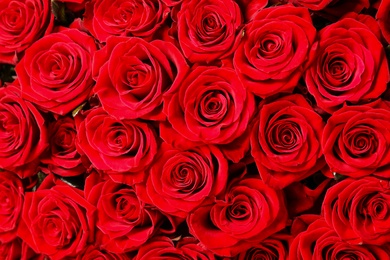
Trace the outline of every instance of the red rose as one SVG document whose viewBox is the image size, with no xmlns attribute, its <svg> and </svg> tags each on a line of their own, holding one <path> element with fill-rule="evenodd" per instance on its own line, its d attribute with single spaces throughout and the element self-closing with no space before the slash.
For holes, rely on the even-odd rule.
<svg viewBox="0 0 390 260">
<path fill-rule="evenodd" d="M 48 146 L 47 139 L 47 132 L 44 118 L 36 108 L 31 103 L 24 100 L 20 97 L 20 92 L 15 86 L 10 86 L 0 89 L 0 167 L 15 172 L 22 178 L 28 177 L 37 173 L 37 169 L 39 162 L 39 158 Z"/>
<path fill-rule="evenodd" d="M 172 240 L 166 237 L 155 237 L 155 238 L 142 246 L 133 260 L 163 259 L 178 259 L 176 260 L 185 259 L 192 259 L 213 260 L 215 259 L 214 255 L 202 247 L 197 243 L 195 239 L 191 238 L 185 238 L 175 247 Z"/>
<path fill-rule="evenodd" d="M 381 175 L 381 168 L 390 163 L 390 124 L 389 120 L 390 116 L 390 110 L 382 108 L 373 108 L 369 106 L 363 106 L 349 107 L 347 106 L 340 109 L 331 116 L 326 124 L 322 138 L 322 146 L 325 158 L 332 172 L 357 178 L 372 174 Z M 385 172 L 384 176 L 389 178 L 390 175 Z"/>
<path fill-rule="evenodd" d="M 14 174 L 5 170 L 0 173 L 0 200 L 1 204 L 0 209 L 0 242 L 5 243 L 9 242 L 16 238 L 17 229 L 19 221 L 19 217 L 23 206 L 24 190 L 21 180 Z"/>
<path fill-rule="evenodd" d="M 152 161 L 157 151 L 157 146 L 156 135 L 152 127 L 147 123 L 135 120 L 118 120 L 109 115 L 100 107 L 89 112 L 85 119 L 78 124 L 77 129 L 78 133 L 77 140 L 77 144 L 80 149 L 89 159 L 95 168 L 110 174 L 111 178 L 130 184 L 141 181 L 143 177 L 143 171 Z"/>
<path fill-rule="evenodd" d="M 283 188 L 294 182 L 299 181 L 309 176 L 318 171 L 326 165 L 322 155 L 321 146 L 321 140 L 324 124 L 322 119 L 301 95 L 291 95 L 276 100 L 263 105 L 260 110 L 258 123 L 256 123 L 251 135 L 251 151 L 254 158 L 262 179 L 266 184 L 276 188 Z"/>
<path fill-rule="evenodd" d="M 235 257 L 231 259 L 236 260 L 245 260 L 262 259 L 267 260 L 267 259 L 271 260 L 275 259 L 287 259 L 288 254 L 287 247 L 287 242 L 277 238 L 272 237 L 266 239 L 257 245 L 252 247 L 246 251 L 240 253 Z"/>
<path fill-rule="evenodd" d="M 92 63 L 92 56 L 96 50 L 96 46 L 93 38 L 78 30 L 74 29 L 70 29 L 48 35 L 36 42 L 27 50 L 23 59 L 17 65 L 15 69 L 20 82 L 23 98 L 36 104 L 43 110 L 63 115 L 71 111 L 87 99 L 90 93 L 93 84 L 91 67 Z"/>
<path fill-rule="evenodd" d="M 389 80 L 389 69 L 383 46 L 376 36 L 366 25 L 351 18 L 345 18 L 322 29 L 319 34 L 319 40 L 313 45 L 312 52 L 313 61 L 305 74 L 305 80 L 309 91 L 314 97 L 318 106 L 327 112 L 331 113 L 338 109 L 345 101 L 354 102 L 366 102 L 379 96 L 385 91 Z"/>
<path fill-rule="evenodd" d="M 222 59 L 232 54 L 240 40 L 242 32 L 242 16 L 238 4 L 232 0 L 201 0 L 197 1 L 184 1 L 178 14 L 177 13 L 178 40 L 185 56 L 191 63 L 208 63 L 217 59 Z"/>
<path fill-rule="evenodd" d="M 390 1 L 382 0 L 381 1 L 376 17 L 377 19 L 382 32 L 382 34 L 388 43 L 390 44 Z"/>
<path fill-rule="evenodd" d="M 171 132 L 177 132 L 185 138 L 194 142 L 210 144 L 223 145 L 222 150 L 241 150 L 242 143 L 235 142 L 247 129 L 255 108 L 254 96 L 246 91 L 242 83 L 232 69 L 228 68 L 206 67 L 196 67 L 190 74 L 182 84 L 178 92 L 171 98 L 166 110 L 168 121 L 172 124 L 172 128 L 162 125 L 161 135 L 168 143 L 175 133 Z M 233 152 L 229 158 L 238 161 L 240 156 L 240 152 Z"/>
<path fill-rule="evenodd" d="M 72 257 L 76 256 L 88 243 L 92 241 L 94 234 L 94 220 L 93 215 L 95 208 L 84 199 L 81 191 L 65 184 L 56 185 L 50 189 L 43 189 L 33 192 L 27 192 L 25 195 L 25 201 L 22 213 L 22 219 L 18 231 L 18 236 L 22 238 L 34 251 L 47 255 L 53 259 L 60 259 L 67 256 Z"/>
<path fill-rule="evenodd" d="M 381 245 L 387 243 L 390 238 L 390 203 L 389 199 L 390 193 L 390 185 L 389 181 L 385 181 L 372 177 L 366 177 L 357 180 L 353 179 L 347 179 L 340 182 L 327 191 L 322 207 L 324 217 L 329 226 L 333 228 L 340 237 L 342 239 L 350 244 L 364 244 Z"/>
<path fill-rule="evenodd" d="M 148 178 L 146 184 L 139 187 L 144 194 L 151 203 L 156 206 L 162 211 L 166 213 L 181 217 L 186 217 L 188 213 L 198 206 L 208 198 L 215 196 L 223 191 L 225 188 L 228 176 L 228 164 L 222 153 L 216 147 L 201 146 L 186 150 L 180 150 L 172 148 L 167 145 L 162 145 L 158 158 L 153 164 L 148 173 Z"/>
<path fill-rule="evenodd" d="M 87 178 L 88 195 L 88 201 L 95 205 L 97 210 L 97 221 L 96 225 L 99 229 L 97 236 L 102 248 L 110 252 L 118 253 L 122 253 L 137 249 L 157 232 L 162 223 L 163 215 L 154 207 L 141 201 L 132 187 L 120 183 L 116 183 L 109 179 L 103 182 L 98 183 L 93 175 Z"/>
<path fill-rule="evenodd" d="M 260 11 L 246 27 L 244 39 L 238 48 L 234 56 L 234 66 L 247 89 L 259 96 L 263 98 L 281 92 L 292 92 L 304 72 L 304 67 L 310 48 L 314 41 L 316 36 L 316 31 L 312 23 L 310 14 L 306 8 L 298 8 L 288 5 L 267 8 Z"/>
<path fill-rule="evenodd" d="M 53 24 L 54 16 L 51 14 L 50 1 L 46 0 L 33 0 L 29 1 L 17 0 L 12 1 L 0 1 L 0 63 L 16 64 L 22 56 L 25 49 L 39 39 L 43 34 L 51 31 Z"/>
<path fill-rule="evenodd" d="M 94 90 L 97 94 L 105 110 L 110 114 L 120 119 L 126 118 L 132 119 L 141 117 L 147 119 L 166 119 L 162 112 L 163 97 L 175 91 L 181 83 L 187 72 L 188 66 L 184 58 L 178 49 L 173 45 L 169 43 L 161 41 L 154 41 L 150 43 L 138 38 L 114 37 L 107 40 L 107 45 L 95 54 L 94 61 L 94 75 L 97 82 Z"/>
<path fill-rule="evenodd" d="M 266 185 L 263 181 L 257 178 L 245 178 L 234 181 L 229 187 L 224 198 L 221 198 L 210 204 L 202 206 L 196 209 L 188 216 L 187 221 L 190 232 L 199 240 L 202 245 L 218 255 L 225 256 L 233 256 L 255 245 L 285 227 L 287 219 L 287 213 L 283 193 L 282 191 L 274 190 Z"/>
<path fill-rule="evenodd" d="M 50 173 L 56 174 L 60 176 L 67 177 L 79 175 L 85 172 L 86 168 L 83 166 L 80 154 L 76 151 L 76 135 L 77 135 L 75 123 L 73 118 L 69 117 L 64 117 L 50 123 L 48 128 L 50 145 L 50 150 L 49 157 L 42 159 L 43 163 L 48 164 L 48 169 Z"/>
<path fill-rule="evenodd" d="M 168 7 L 160 0 L 117 0 L 113 1 L 109 0 L 92 0 L 86 4 L 86 10 L 84 16 L 84 25 L 91 33 L 91 34 L 101 42 L 106 42 L 109 36 L 131 36 L 149 39 L 151 39 L 158 29 L 162 26 L 170 11 Z"/>
<path fill-rule="evenodd" d="M 99 247 L 91 246 L 91 245 L 87 247 L 74 259 L 79 260 L 91 259 L 108 260 L 129 260 L 133 258 L 131 258 L 125 254 L 117 254 L 109 252 L 99 249 Z"/>
<path fill-rule="evenodd" d="M 319 219 L 311 224 L 306 231 L 299 234 L 293 241 L 290 247 L 289 258 L 291 260 L 303 260 L 322 259 L 326 260 L 341 259 L 365 259 L 370 260 L 383 259 L 387 259 L 390 252 L 390 246 L 384 246 L 381 247 L 373 245 L 352 245 L 341 240 L 337 235 L 334 230 L 329 227 L 323 219 Z"/>
</svg>

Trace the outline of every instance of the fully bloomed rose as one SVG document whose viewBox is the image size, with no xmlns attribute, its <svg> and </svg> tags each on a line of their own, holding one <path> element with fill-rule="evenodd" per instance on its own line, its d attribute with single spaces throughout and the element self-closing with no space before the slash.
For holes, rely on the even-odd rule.
<svg viewBox="0 0 390 260">
<path fill-rule="evenodd" d="M 344 102 L 365 103 L 380 96 L 386 89 L 389 78 L 389 70 L 384 48 L 379 40 L 369 27 L 362 23 L 352 18 L 345 18 L 326 27 L 320 31 L 318 41 L 313 45 L 311 53 L 313 57 L 312 63 L 305 74 L 305 80 L 309 91 L 314 97 L 318 106 L 327 112 L 332 113 L 342 106 Z"/>
<path fill-rule="evenodd" d="M 186 139 L 194 142 L 219 145 L 226 145 L 223 150 L 228 149 L 233 150 L 231 158 L 237 157 L 239 152 L 235 154 L 234 150 L 240 150 L 240 144 L 229 146 L 247 130 L 255 108 L 254 96 L 247 92 L 234 70 L 230 68 L 204 67 L 197 67 L 190 73 L 182 84 L 178 92 L 174 94 L 170 100 L 165 112 L 172 127 L 165 128 L 161 130 L 161 136 L 168 142 L 176 132 Z M 172 143 L 178 140 L 171 140 Z"/>
<path fill-rule="evenodd" d="M 0 240 L 3 244 L 11 241 L 16 238 L 17 229 L 21 212 L 22 211 L 24 195 L 24 189 L 21 180 L 14 174 L 10 172 L 6 171 L 1 171 L 0 174 Z"/>
<path fill-rule="evenodd" d="M 381 175 L 385 177 L 389 177 L 389 173 L 383 172 L 390 163 L 390 124 L 389 120 L 390 116 L 390 110 L 383 107 L 372 107 L 368 106 L 347 106 L 342 108 L 337 111 L 329 118 L 324 130 L 322 138 L 322 146 L 325 158 L 332 172 L 356 178 L 362 177 L 370 174 Z"/>
<path fill-rule="evenodd" d="M 390 43 L 390 1 L 382 0 L 381 1 L 376 17 L 377 19 L 382 32 L 382 34 L 388 43 Z"/>
<path fill-rule="evenodd" d="M 295 237 L 290 246 L 289 257 L 290 260 L 310 260 L 315 259 L 322 260 L 345 259 L 373 260 L 382 259 L 387 259 L 390 252 L 390 247 L 387 245 L 382 246 L 370 245 L 353 245 L 343 241 L 331 227 L 329 227 L 324 219 L 320 218 L 309 225 L 306 231 L 301 232 Z"/>
<path fill-rule="evenodd" d="M 381 245 L 387 243 L 390 238 L 390 183 L 386 180 L 382 180 L 372 177 L 366 177 L 357 180 L 349 178 L 342 181 L 329 189 L 326 194 L 322 207 L 324 217 L 329 226 L 333 228 L 340 238 L 350 244 L 364 244 Z"/>
<path fill-rule="evenodd" d="M 86 3 L 86 10 L 84 16 L 84 26 L 90 31 L 93 36 L 101 42 L 106 42 L 109 36 L 131 36 L 149 39 L 153 38 L 153 36 L 163 24 L 170 11 L 163 1 L 159 0 L 117 0 L 113 1 L 109 0 L 92 0 Z"/>
<path fill-rule="evenodd" d="M 262 179 L 265 183 L 273 187 L 279 188 L 283 188 L 294 182 L 299 181 L 309 176 L 318 171 L 325 166 L 325 161 L 322 154 L 321 147 L 321 140 L 324 124 L 321 116 L 316 113 L 302 95 L 289 95 L 267 103 L 260 108 L 259 119 L 252 131 L 251 138 L 252 155 L 254 158 Z"/>
<path fill-rule="evenodd" d="M 243 19 L 238 4 L 232 0 L 200 0 L 198 1 L 183 1 L 180 11 L 177 15 L 178 39 L 180 46 L 186 58 L 193 63 L 208 63 L 218 59 L 222 59 L 227 57 L 234 51 L 242 36 Z"/>
<path fill-rule="evenodd" d="M 17 0 L 12 1 L 6 0 L 2 0 L 0 3 L 0 63 L 16 64 L 23 55 L 23 52 L 31 45 L 46 33 L 48 33 L 52 30 L 54 17 L 51 13 L 50 2 L 49 0 L 33 0 L 29 1 Z"/>
<path fill-rule="evenodd" d="M 48 165 L 47 167 L 48 171 L 57 175 L 67 177 L 79 175 L 85 172 L 86 169 L 82 163 L 81 157 L 76 148 L 76 138 L 77 134 L 74 119 L 70 117 L 62 117 L 55 121 L 50 123 L 48 127 L 50 147 L 50 152 L 47 152 L 48 156 L 41 161 Z"/>
<path fill-rule="evenodd" d="M 86 194 L 89 202 L 96 206 L 96 212 L 97 220 L 96 225 L 99 230 L 96 236 L 100 246 L 109 252 L 118 253 L 123 253 L 138 249 L 142 245 L 158 231 L 162 223 L 163 215 L 154 206 L 145 203 L 141 201 L 135 191 L 132 187 L 120 183 L 116 183 L 109 179 L 100 183 L 93 175 L 88 177 L 86 187 Z"/>
<path fill-rule="evenodd" d="M 92 74 L 92 56 L 96 50 L 96 46 L 93 38 L 86 34 L 76 29 L 66 29 L 62 31 L 48 35 L 36 42 L 27 50 L 23 59 L 17 65 L 15 69 L 21 86 L 22 94 L 23 98 L 30 101 L 38 106 L 43 110 L 62 115 L 66 114 L 73 110 L 87 99 L 91 91 L 93 83 Z"/>
<path fill-rule="evenodd" d="M 158 158 L 148 172 L 148 178 L 145 184 L 139 187 L 143 194 L 143 198 L 147 198 L 150 203 L 156 206 L 165 213 L 181 217 L 186 217 L 188 213 L 198 206 L 210 197 L 214 197 L 223 191 L 226 187 L 228 176 L 228 166 L 227 161 L 219 149 L 212 146 L 204 146 L 196 147 L 186 150 L 175 149 L 167 145 L 162 145 Z"/>
<path fill-rule="evenodd" d="M 292 92 L 304 72 L 305 64 L 308 59 L 308 54 L 311 46 L 314 42 L 316 35 L 316 31 L 311 20 L 310 14 L 306 8 L 299 8 L 288 5 L 266 8 L 261 10 L 245 28 L 245 35 L 243 40 L 234 55 L 234 66 L 246 88 L 255 94 L 263 98 L 281 92 Z"/>
<path fill-rule="evenodd" d="M 77 144 L 80 151 L 86 155 L 96 169 L 104 171 L 109 174 L 115 180 L 131 184 L 143 180 L 143 170 L 148 167 L 157 152 L 157 144 L 155 131 L 148 123 L 136 120 L 119 120 L 107 114 L 103 108 L 95 108 L 82 121 L 77 124 Z"/>
<path fill-rule="evenodd" d="M 26 101 L 20 97 L 20 92 L 17 87 L 13 85 L 0 89 L 0 168 L 7 169 L 16 173 L 22 178 L 28 177 L 36 174 L 40 156 L 44 152 L 48 145 L 46 124 L 42 114 L 30 102 Z"/>
<path fill-rule="evenodd" d="M 94 233 L 94 218 L 93 216 L 95 209 L 83 196 L 82 191 L 65 184 L 58 184 L 48 189 L 42 189 L 32 192 L 25 193 L 25 201 L 21 217 L 21 220 L 18 231 L 18 236 L 24 240 L 35 252 L 47 255 L 53 259 L 61 259 L 64 257 L 74 257 L 83 250 L 87 243 L 93 241 Z"/>
<path fill-rule="evenodd" d="M 181 52 L 172 44 L 159 40 L 149 43 L 144 40 L 133 37 L 113 37 L 107 40 L 107 45 L 95 54 L 93 67 L 94 75 L 97 82 L 94 90 L 97 94 L 101 102 L 104 109 L 110 114 L 120 119 L 126 118 L 131 119 L 137 118 L 154 119 L 166 119 L 162 111 L 163 97 L 168 95 L 177 90 L 188 70 L 188 66 Z"/>
<path fill-rule="evenodd" d="M 224 197 L 217 199 L 212 203 L 207 204 L 197 208 L 188 216 L 187 221 L 191 234 L 198 239 L 202 245 L 218 255 L 225 256 L 233 256 L 254 246 L 268 237 L 272 235 L 286 226 L 287 214 L 283 192 L 271 188 L 258 178 L 247 177 L 247 178 L 234 180 L 228 188 Z"/>
</svg>

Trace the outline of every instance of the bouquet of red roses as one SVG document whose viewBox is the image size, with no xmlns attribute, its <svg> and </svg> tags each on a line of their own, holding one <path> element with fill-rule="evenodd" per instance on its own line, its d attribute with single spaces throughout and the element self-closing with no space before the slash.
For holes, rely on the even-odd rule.
<svg viewBox="0 0 390 260">
<path fill-rule="evenodd" d="M 0 259 L 7 259 L 298 259 L 387 259 L 390 254 L 390 94 L 389 87 L 390 0 L 50 0 L 0 0 Z"/>
</svg>

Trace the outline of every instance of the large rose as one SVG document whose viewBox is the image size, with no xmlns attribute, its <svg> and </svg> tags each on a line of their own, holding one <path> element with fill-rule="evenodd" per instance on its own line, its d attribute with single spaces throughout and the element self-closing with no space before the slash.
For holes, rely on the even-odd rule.
<svg viewBox="0 0 390 260">
<path fill-rule="evenodd" d="M 16 64 L 22 56 L 25 49 L 26 49 L 41 37 L 45 32 L 47 33 L 51 31 L 53 25 L 54 17 L 51 13 L 50 2 L 49 0 L 33 0 L 29 1 L 19 0 L 10 1 L 6 0 L 2 0 L 0 3 L 0 63 Z"/>
<path fill-rule="evenodd" d="M 272 102 L 266 103 L 260 108 L 259 119 L 252 131 L 251 138 L 251 151 L 263 181 L 269 185 L 276 188 L 283 188 L 294 182 L 299 181 L 311 175 L 325 166 L 325 161 L 323 158 L 321 148 L 321 140 L 324 124 L 322 119 L 301 95 L 291 95 L 276 100 Z"/>
<path fill-rule="evenodd" d="M 372 31 L 366 25 L 351 18 L 345 18 L 337 22 L 326 27 L 320 31 L 318 41 L 313 45 L 311 53 L 313 60 L 305 75 L 305 80 L 309 91 L 314 97 L 318 106 L 327 112 L 331 113 L 338 109 L 345 102 L 366 102 L 379 96 L 386 90 L 387 83 L 389 80 L 389 69 L 384 49 L 381 43 Z"/>
<path fill-rule="evenodd" d="M 218 59 L 222 59 L 230 55 L 234 51 L 242 36 L 242 16 L 238 4 L 232 0 L 200 0 L 198 1 L 184 1 L 178 14 L 177 13 L 178 40 L 184 54 L 189 61 L 193 63 L 207 63 Z"/>
<path fill-rule="evenodd" d="M 390 202 L 388 198 L 390 197 L 390 185 L 389 181 L 385 181 L 372 177 L 366 177 L 358 180 L 352 179 L 347 179 L 342 181 L 329 189 L 326 194 L 322 207 L 324 217 L 329 226 L 331 226 L 342 239 L 350 244 L 366 244 L 379 245 L 387 243 L 390 238 Z"/>
<path fill-rule="evenodd" d="M 310 224 L 307 230 L 297 235 L 294 239 L 290 246 L 289 259 L 292 260 L 309 260 L 316 259 L 320 260 L 347 259 L 371 260 L 382 259 L 387 259 L 390 252 L 390 247 L 387 245 L 381 247 L 374 245 L 352 245 L 346 242 L 342 241 L 333 229 L 329 227 L 323 219 L 319 219 Z"/>
<path fill-rule="evenodd" d="M 155 238 L 142 246 L 133 260 L 163 259 L 182 260 L 190 260 L 194 259 L 205 260 L 215 260 L 214 255 L 209 251 L 197 243 L 196 239 L 186 237 L 181 241 L 175 247 L 172 240 L 166 237 L 155 237 Z"/>
<path fill-rule="evenodd" d="M 75 29 L 68 29 L 66 30 L 48 35 L 36 42 L 27 50 L 23 59 L 17 65 L 15 69 L 21 86 L 23 98 L 36 104 L 43 110 L 63 115 L 71 111 L 88 98 L 93 84 L 91 65 L 92 67 L 92 57 L 96 49 L 94 39 L 85 33 Z"/>
<path fill-rule="evenodd" d="M 163 219 L 163 215 L 154 207 L 141 201 L 132 187 L 120 183 L 116 183 L 109 179 L 100 183 L 96 181 L 96 176 L 88 176 L 86 192 L 88 193 L 88 199 L 97 209 L 97 221 L 96 225 L 99 229 L 97 236 L 100 246 L 110 252 L 118 253 L 122 253 L 138 249 L 143 244 L 158 231 Z"/>
<path fill-rule="evenodd" d="M 283 192 L 268 187 L 261 179 L 249 177 L 233 181 L 229 187 L 224 197 L 217 199 L 212 203 L 200 207 L 195 210 L 188 216 L 187 221 L 190 231 L 200 242 L 203 246 L 215 253 L 222 256 L 233 256 L 254 246 L 263 240 L 285 227 L 287 219 L 287 214 Z"/>
<path fill-rule="evenodd" d="M 17 229 L 20 215 L 23 206 L 24 190 L 21 180 L 14 174 L 5 170 L 0 173 L 0 237 L 0 242 L 5 243 L 9 242 L 16 238 Z"/>
<path fill-rule="evenodd" d="M 92 205 L 85 200 L 81 191 L 65 184 L 58 184 L 48 189 L 43 189 L 33 192 L 27 192 L 25 195 L 25 200 L 18 232 L 18 236 L 21 238 L 36 252 L 44 254 L 54 259 L 61 259 L 66 256 L 75 257 L 89 242 L 93 241 L 94 233 L 94 218 L 93 216 L 95 209 Z"/>
<path fill-rule="evenodd" d="M 288 5 L 267 8 L 260 11 L 246 27 L 244 39 L 238 48 L 234 56 L 234 66 L 245 85 L 251 92 L 263 98 L 280 92 L 291 92 L 297 84 L 304 71 L 305 65 L 310 48 L 314 41 L 316 36 L 316 31 L 311 20 L 310 14 L 306 8 L 298 8 Z"/>
<path fill-rule="evenodd" d="M 377 12 L 376 17 L 377 19 L 382 32 L 382 34 L 388 43 L 390 43 L 390 1 L 382 0 Z"/>
<path fill-rule="evenodd" d="M 169 8 L 160 0 L 117 0 L 113 1 L 109 0 L 91 0 L 86 5 L 86 10 L 84 16 L 84 25 L 91 33 L 95 37 L 101 42 L 105 42 L 109 36 L 131 36 L 151 39 L 153 36 L 163 24 L 169 13 Z"/>
<path fill-rule="evenodd" d="M 200 143 L 213 144 L 221 145 L 226 144 L 224 148 L 231 149 L 234 147 L 240 147 L 240 144 L 228 146 L 234 141 L 242 135 L 248 129 L 248 125 L 252 117 L 255 107 L 254 96 L 247 92 L 242 83 L 237 76 L 234 70 L 229 68 L 205 67 L 197 67 L 188 76 L 181 86 L 180 90 L 171 99 L 166 109 L 168 120 L 171 123 L 173 130 L 188 140 Z M 161 134 L 164 139 L 168 141 L 172 135 L 170 128 L 162 130 Z"/>
<path fill-rule="evenodd" d="M 188 66 L 184 58 L 178 49 L 173 45 L 169 43 L 161 41 L 154 41 L 150 43 L 138 38 L 113 37 L 107 40 L 107 45 L 95 54 L 94 61 L 94 76 L 97 82 L 94 90 L 97 94 L 105 110 L 112 115 L 120 119 L 127 118 L 132 119 L 141 117 L 148 119 L 164 119 L 165 117 L 162 112 L 163 97 L 168 95 L 177 90 L 188 70 Z"/>
<path fill-rule="evenodd" d="M 48 146 L 47 131 L 44 118 L 41 114 L 30 102 L 23 100 L 20 96 L 19 90 L 13 86 L 0 89 L 0 168 L 7 169 L 16 173 L 22 178 L 31 176 L 37 173 L 37 167 L 39 163 L 39 158 Z"/>
<path fill-rule="evenodd" d="M 79 175 L 85 172 L 86 169 L 82 163 L 81 157 L 76 148 L 76 138 L 77 134 L 74 119 L 70 117 L 64 117 L 50 123 L 48 129 L 49 134 L 50 150 L 47 157 L 42 159 L 42 163 L 43 162 L 48 165 L 47 167 L 49 172 L 57 174 L 57 175 L 67 177 Z"/>
<path fill-rule="evenodd" d="M 350 107 L 346 106 L 334 113 L 329 119 L 325 127 L 322 139 L 322 145 L 325 158 L 329 166 L 331 171 L 356 178 L 371 174 L 381 175 L 382 168 L 390 163 L 390 123 L 388 119 L 390 116 L 390 110 L 383 108 L 374 108 L 370 106 L 362 106 Z M 389 174 L 383 173 L 385 177 L 389 177 Z"/>
<path fill-rule="evenodd" d="M 133 120 L 119 120 L 109 115 L 100 107 L 89 112 L 85 119 L 78 123 L 77 129 L 78 133 L 77 138 L 77 144 L 79 148 L 90 160 L 93 166 L 110 174 L 111 178 L 121 181 L 131 184 L 143 180 L 143 171 L 152 161 L 157 151 L 157 147 L 156 134 L 149 124 L 141 121 Z"/>
<path fill-rule="evenodd" d="M 198 206 L 209 197 L 214 197 L 225 189 L 228 176 L 228 164 L 222 153 L 216 147 L 210 146 L 195 147 L 187 150 L 179 150 L 163 144 L 158 158 L 148 172 L 148 178 L 146 184 L 146 188 L 140 187 L 151 202 L 161 210 L 166 213 L 181 217 L 186 217 L 188 213 Z"/>
</svg>

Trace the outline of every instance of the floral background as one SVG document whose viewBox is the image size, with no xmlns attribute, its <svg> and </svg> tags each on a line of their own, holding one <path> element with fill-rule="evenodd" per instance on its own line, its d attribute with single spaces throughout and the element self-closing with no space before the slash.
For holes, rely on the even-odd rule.
<svg viewBox="0 0 390 260">
<path fill-rule="evenodd" d="M 387 259 L 390 254 L 390 96 L 389 85 L 390 1 L 383 0 L 56 0 L 0 0 L 0 259 L 7 259 L 362 259 Z"/>
</svg>

